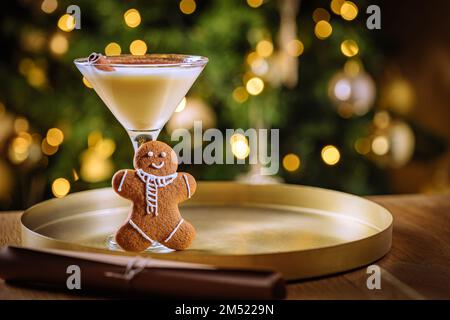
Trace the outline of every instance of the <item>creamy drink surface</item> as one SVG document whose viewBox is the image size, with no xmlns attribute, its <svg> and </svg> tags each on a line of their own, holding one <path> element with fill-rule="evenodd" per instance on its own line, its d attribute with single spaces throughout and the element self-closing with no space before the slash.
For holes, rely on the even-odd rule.
<svg viewBox="0 0 450 320">
<path fill-rule="evenodd" d="M 123 67 L 116 67 L 114 71 L 107 71 L 101 70 L 90 64 L 78 67 L 110 110 L 127 130 L 150 130 L 161 129 L 171 116 L 178 105 L 200 73 L 204 67 L 145 67 L 134 65 Z"/>
</svg>

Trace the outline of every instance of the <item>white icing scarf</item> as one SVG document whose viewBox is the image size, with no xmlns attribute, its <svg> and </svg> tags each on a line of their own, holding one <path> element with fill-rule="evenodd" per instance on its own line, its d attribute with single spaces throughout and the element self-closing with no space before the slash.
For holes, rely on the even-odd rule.
<svg viewBox="0 0 450 320">
<path fill-rule="evenodd" d="M 164 176 L 158 176 L 147 173 L 141 169 L 138 169 L 136 172 L 137 176 L 146 184 L 146 203 L 147 205 L 146 210 L 147 214 L 153 213 L 156 217 L 158 214 L 158 187 L 164 187 L 168 185 L 174 181 L 177 176 L 177 172 L 170 175 Z"/>
</svg>

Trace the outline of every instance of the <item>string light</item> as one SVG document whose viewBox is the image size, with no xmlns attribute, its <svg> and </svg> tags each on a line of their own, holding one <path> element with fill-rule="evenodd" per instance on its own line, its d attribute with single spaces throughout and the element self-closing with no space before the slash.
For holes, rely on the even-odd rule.
<svg viewBox="0 0 450 320">
<path fill-rule="evenodd" d="M 175 112 L 180 112 L 184 110 L 186 106 L 186 103 L 187 101 L 185 96 L 178 105 L 176 109 L 175 108 Z"/>
<path fill-rule="evenodd" d="M 389 126 L 391 118 L 388 112 L 386 111 L 379 111 L 381 112 L 377 112 L 374 117 L 374 124 L 380 129 L 385 129 Z"/>
<path fill-rule="evenodd" d="M 300 56 L 303 52 L 304 51 L 304 47 L 303 43 L 299 40 L 298 39 L 294 39 L 294 40 L 289 41 L 286 47 L 286 49 L 287 53 L 291 56 L 296 57 Z"/>
<path fill-rule="evenodd" d="M 91 89 L 93 88 L 89 81 L 84 77 L 82 79 L 84 85 L 89 88 Z"/>
<path fill-rule="evenodd" d="M 75 28 L 76 24 L 75 18 L 71 15 L 66 13 L 62 16 L 59 19 L 57 24 L 58 26 L 62 31 L 69 32 L 73 30 Z"/>
<path fill-rule="evenodd" d="M 193 0 L 182 0 L 179 5 L 181 12 L 187 15 L 189 15 L 196 11 L 196 2 Z"/>
<path fill-rule="evenodd" d="M 114 42 L 110 42 L 105 48 L 105 54 L 108 56 L 113 56 L 120 55 L 121 53 L 121 49 L 120 45 Z"/>
<path fill-rule="evenodd" d="M 47 143 L 51 146 L 56 147 L 60 145 L 62 143 L 64 139 L 64 135 L 62 131 L 60 129 L 56 128 L 52 128 L 47 131 L 47 133 L 46 137 Z"/>
<path fill-rule="evenodd" d="M 64 35 L 60 34 L 55 34 L 51 39 L 49 45 L 50 49 L 53 53 L 57 55 L 61 55 L 67 52 L 69 45 L 68 41 Z"/>
<path fill-rule="evenodd" d="M 329 21 L 330 19 L 330 15 L 328 11 L 322 8 L 318 8 L 313 11 L 313 20 L 316 24 L 317 23 L 322 20 Z"/>
<path fill-rule="evenodd" d="M 344 40 L 341 44 L 340 49 L 341 47 L 341 51 L 345 56 L 349 57 L 352 57 L 358 54 L 359 50 L 358 44 L 353 40 Z"/>
<path fill-rule="evenodd" d="M 93 131 L 88 136 L 88 148 L 81 154 L 80 159 L 81 164 L 80 173 L 81 178 L 88 182 L 97 182 L 105 180 L 111 176 L 113 169 L 113 164 L 110 158 L 116 148 L 115 142 L 111 139 L 104 139 L 101 132 L 97 131 Z"/>
<path fill-rule="evenodd" d="M 102 139 L 95 144 L 94 148 L 96 153 L 100 158 L 105 159 L 111 156 L 114 152 L 116 148 L 116 146 L 115 142 L 111 139 Z"/>
<path fill-rule="evenodd" d="M 54 155 L 58 150 L 58 146 L 52 146 L 49 144 L 48 143 L 46 138 L 45 137 L 42 141 L 41 146 L 42 153 L 49 156 Z"/>
<path fill-rule="evenodd" d="M 369 139 L 365 138 L 358 138 L 355 142 L 354 147 L 357 152 L 362 155 L 367 155 L 370 151 L 371 146 L 370 143 Z"/>
<path fill-rule="evenodd" d="M 344 4 L 345 0 L 332 0 L 330 4 L 331 9 L 335 14 L 340 15 L 342 5 Z"/>
<path fill-rule="evenodd" d="M 232 135 L 230 139 L 231 149 L 236 158 L 240 159 L 244 159 L 249 155 L 250 151 L 250 150 L 247 139 L 244 135 L 237 133 L 233 135 Z"/>
<path fill-rule="evenodd" d="M 256 8 L 262 5 L 263 4 L 263 0 L 247 0 L 247 3 L 250 7 L 255 8 Z"/>
<path fill-rule="evenodd" d="M 128 27 L 134 28 L 140 25 L 141 21 L 141 17 L 139 11 L 135 9 L 128 9 L 124 14 L 124 18 L 125 22 Z"/>
<path fill-rule="evenodd" d="M 273 52 L 273 45 L 271 41 L 266 40 L 262 40 L 260 41 L 259 41 L 256 47 L 256 51 L 259 56 L 264 57 L 269 57 Z"/>
<path fill-rule="evenodd" d="M 299 169 L 301 162 L 299 156 L 295 155 L 297 154 L 290 153 L 285 156 L 282 161 L 283 167 L 288 171 L 293 172 Z"/>
<path fill-rule="evenodd" d="M 14 122 L 14 129 L 16 133 L 18 133 L 26 131 L 29 129 L 29 124 L 28 120 L 22 117 L 17 117 Z"/>
<path fill-rule="evenodd" d="M 234 89 L 232 95 L 234 100 L 239 103 L 244 103 L 248 98 L 248 94 L 245 88 L 241 86 Z"/>
<path fill-rule="evenodd" d="M 63 178 L 58 178 L 54 180 L 52 184 L 52 191 L 55 197 L 60 198 L 64 197 L 65 196 L 69 193 L 70 189 L 70 183 L 67 179 Z"/>
<path fill-rule="evenodd" d="M 342 5 L 340 9 L 340 13 L 343 19 L 350 21 L 356 18 L 358 14 L 358 9 L 356 5 L 356 4 L 350 1 L 345 1 Z"/>
<path fill-rule="evenodd" d="M 46 13 L 49 14 L 53 12 L 57 9 L 58 4 L 57 0 L 44 0 L 41 5 L 41 10 Z"/>
<path fill-rule="evenodd" d="M 329 37 L 332 33 L 332 27 L 330 23 L 324 20 L 322 20 L 318 22 L 315 27 L 315 34 L 319 39 L 323 40 Z"/>
<path fill-rule="evenodd" d="M 269 70 L 269 65 L 267 61 L 263 58 L 259 58 L 256 60 L 252 62 L 251 68 L 252 72 L 257 75 L 262 75 L 266 74 Z"/>
<path fill-rule="evenodd" d="M 29 151 L 30 141 L 23 137 L 18 137 L 14 138 L 8 150 L 8 155 L 11 161 L 15 164 L 19 164 L 27 159 L 29 155 Z"/>
<path fill-rule="evenodd" d="M 37 88 L 41 88 L 45 85 L 47 81 L 45 73 L 40 67 L 34 66 L 28 71 L 27 75 L 27 80 L 30 85 Z"/>
<path fill-rule="evenodd" d="M 147 46 L 145 42 L 141 40 L 134 40 L 130 45 L 130 52 L 134 55 L 145 55 L 145 54 L 147 51 Z"/>
<path fill-rule="evenodd" d="M 357 60 L 353 59 L 350 59 L 345 63 L 344 68 L 344 72 L 350 76 L 354 76 L 358 75 L 361 70 L 361 66 L 359 62 Z"/>
<path fill-rule="evenodd" d="M 334 146 L 332 145 L 328 145 L 324 147 L 323 148 L 321 152 L 321 156 L 324 163 L 331 166 L 336 164 L 339 162 L 340 158 L 340 153 L 338 149 Z"/>
<path fill-rule="evenodd" d="M 247 64 L 251 65 L 258 59 L 260 59 L 259 55 L 255 52 L 251 52 L 247 55 L 246 60 Z"/>
<path fill-rule="evenodd" d="M 88 136 L 87 143 L 88 141 L 88 147 L 94 147 L 97 143 L 103 139 L 102 133 L 98 131 L 92 131 Z"/>
<path fill-rule="evenodd" d="M 385 155 L 389 150 L 390 147 L 388 139 L 384 136 L 377 136 L 372 142 L 372 151 L 376 154 L 382 156 L 380 155 Z"/>
<path fill-rule="evenodd" d="M 246 89 L 249 94 L 254 95 L 258 95 L 263 91 L 264 87 L 264 83 L 262 79 L 258 77 L 253 77 L 247 81 L 246 85 Z"/>
</svg>

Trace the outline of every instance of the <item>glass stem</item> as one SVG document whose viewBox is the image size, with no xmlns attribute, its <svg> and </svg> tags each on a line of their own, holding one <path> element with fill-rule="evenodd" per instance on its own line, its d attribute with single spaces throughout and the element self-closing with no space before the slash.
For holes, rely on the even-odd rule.
<svg viewBox="0 0 450 320">
<path fill-rule="evenodd" d="M 157 140 L 157 138 L 161 130 L 162 129 L 157 129 L 155 130 L 127 130 L 128 133 L 132 142 L 134 150 L 136 151 L 142 144 L 148 141 L 153 141 Z"/>
</svg>

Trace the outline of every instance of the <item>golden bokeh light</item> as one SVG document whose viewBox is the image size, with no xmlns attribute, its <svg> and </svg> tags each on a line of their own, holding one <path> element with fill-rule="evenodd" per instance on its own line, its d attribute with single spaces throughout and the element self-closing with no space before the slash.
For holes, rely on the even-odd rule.
<svg viewBox="0 0 450 320">
<path fill-rule="evenodd" d="M 381 112 L 377 112 L 374 117 L 374 124 L 380 129 L 385 129 L 389 126 L 391 119 L 391 118 L 388 112 L 386 111 L 379 111 Z"/>
<path fill-rule="evenodd" d="M 72 31 L 75 28 L 76 24 L 75 18 L 71 15 L 66 13 L 62 16 L 59 19 L 57 24 L 60 30 L 61 29 L 63 31 L 68 32 Z"/>
<path fill-rule="evenodd" d="M 320 20 L 315 26 L 315 34 L 319 39 L 323 40 L 329 37 L 332 33 L 332 27 L 330 23 L 324 20 Z"/>
<path fill-rule="evenodd" d="M 136 55 L 145 55 L 145 54 L 147 51 L 147 46 L 145 42 L 141 40 L 134 40 L 130 45 L 130 50 L 131 54 Z"/>
<path fill-rule="evenodd" d="M 187 100 L 185 96 L 178 105 L 175 110 L 175 112 L 182 112 L 186 107 Z"/>
<path fill-rule="evenodd" d="M 332 0 L 330 4 L 331 9 L 335 14 L 340 15 L 342 5 L 344 4 L 345 0 Z"/>
<path fill-rule="evenodd" d="M 236 88 L 233 91 L 232 95 L 234 100 L 239 103 L 244 103 L 248 98 L 248 93 L 244 87 L 240 86 Z"/>
<path fill-rule="evenodd" d="M 120 45 L 114 42 L 111 42 L 106 46 L 104 51 L 107 56 L 116 56 L 121 54 L 121 49 Z"/>
<path fill-rule="evenodd" d="M 31 141 L 32 140 L 21 136 L 19 136 L 14 138 L 8 149 L 8 155 L 11 161 L 15 164 L 19 164 L 26 160 L 28 158 L 29 154 L 29 149 Z"/>
<path fill-rule="evenodd" d="M 32 68 L 35 66 L 34 61 L 28 58 L 25 58 L 21 60 L 19 64 L 19 71 L 22 75 L 26 75 L 31 69 Z"/>
<path fill-rule="evenodd" d="M 348 57 L 352 57 L 358 54 L 359 50 L 358 44 L 353 40 L 349 39 L 348 40 L 344 40 L 341 44 L 340 48 L 342 53 L 346 56 Z"/>
<path fill-rule="evenodd" d="M 60 34 L 55 34 L 51 39 L 49 45 L 50 50 L 55 54 L 57 55 L 61 55 L 67 52 L 69 45 L 67 38 L 64 35 Z"/>
<path fill-rule="evenodd" d="M 22 117 L 17 117 L 14 121 L 14 129 L 16 133 L 19 133 L 24 131 L 28 131 L 29 127 L 29 123 L 28 120 Z"/>
<path fill-rule="evenodd" d="M 318 8 L 313 11 L 313 19 L 315 23 L 317 23 L 322 20 L 329 21 L 330 19 L 330 15 L 328 11 L 326 9 L 322 8 Z"/>
<path fill-rule="evenodd" d="M 58 146 L 53 146 L 48 143 L 46 138 L 45 137 L 42 141 L 41 146 L 42 153 L 49 156 L 54 155 L 58 150 Z"/>
<path fill-rule="evenodd" d="M 94 147 L 97 143 L 103 139 L 103 136 L 101 132 L 97 131 L 92 131 L 88 136 L 88 140 L 87 138 L 88 143 L 88 147 Z"/>
<path fill-rule="evenodd" d="M 32 86 L 37 88 L 41 88 L 44 87 L 47 82 L 47 78 L 45 73 L 44 70 L 39 67 L 35 66 L 33 66 L 28 72 L 26 75 L 28 83 Z"/>
<path fill-rule="evenodd" d="M 138 10 L 134 9 L 128 9 L 124 14 L 124 18 L 125 22 L 128 27 L 134 28 L 140 25 L 141 21 L 141 16 Z"/>
<path fill-rule="evenodd" d="M 259 55 L 255 52 L 251 52 L 247 55 L 246 60 L 246 62 L 250 65 L 252 65 L 256 60 L 260 59 Z"/>
<path fill-rule="evenodd" d="M 57 9 L 58 5 L 58 4 L 57 0 L 44 0 L 41 5 L 41 10 L 46 13 L 49 14 L 53 12 Z"/>
<path fill-rule="evenodd" d="M 258 77 L 253 77 L 247 81 L 246 85 L 246 89 L 249 94 L 254 95 L 259 95 L 264 89 L 264 83 L 262 79 Z"/>
<path fill-rule="evenodd" d="M 82 79 L 84 85 L 89 88 L 91 89 L 93 88 L 89 81 L 84 77 Z"/>
<path fill-rule="evenodd" d="M 356 18 L 358 14 L 358 8 L 355 3 L 354 3 L 350 1 L 345 1 L 342 5 L 340 9 L 340 13 L 343 19 L 350 21 Z"/>
<path fill-rule="evenodd" d="M 355 141 L 354 146 L 354 147 L 357 152 L 358 153 L 362 155 L 366 155 L 370 152 L 371 148 L 371 146 L 370 142 L 368 138 L 359 138 Z"/>
<path fill-rule="evenodd" d="M 288 42 L 286 48 L 287 53 L 291 56 L 296 57 L 300 56 L 303 52 L 304 51 L 304 47 L 303 43 L 299 40 L 297 39 L 295 39 Z"/>
<path fill-rule="evenodd" d="M 94 148 L 96 153 L 100 158 L 105 159 L 111 156 L 114 152 L 116 148 L 116 145 L 113 139 L 102 139 L 95 144 Z"/>
<path fill-rule="evenodd" d="M 354 77 L 355 76 L 359 74 L 361 70 L 361 66 L 360 62 L 354 59 L 350 59 L 345 63 L 344 68 L 344 72 L 350 76 Z"/>
<path fill-rule="evenodd" d="M 23 154 L 23 153 L 27 152 L 28 149 L 30 145 L 30 141 L 28 140 L 24 137 L 18 136 L 19 137 L 15 137 L 12 142 L 12 147 L 15 153 Z"/>
<path fill-rule="evenodd" d="M 256 51 L 259 56 L 264 57 L 269 57 L 273 52 L 274 48 L 272 42 L 268 40 L 262 40 L 260 41 L 259 41 L 256 47 Z"/>
<path fill-rule="evenodd" d="M 323 148 L 321 152 L 321 157 L 325 164 L 329 165 L 333 165 L 337 164 L 340 160 L 340 154 L 339 150 L 334 146 L 332 145 L 328 145 L 324 147 Z"/>
<path fill-rule="evenodd" d="M 286 171 L 293 172 L 299 169 L 301 164 L 301 162 L 299 156 L 295 154 L 291 153 L 285 156 L 282 161 L 282 164 Z"/>
<path fill-rule="evenodd" d="M 262 0 L 247 0 L 247 3 L 250 7 L 255 8 L 256 8 L 262 5 L 264 1 Z"/>
<path fill-rule="evenodd" d="M 231 136 L 230 140 L 231 148 L 232 152 L 236 158 L 240 159 L 244 159 L 249 155 L 250 151 L 250 150 L 247 139 L 243 134 L 236 133 Z"/>
<path fill-rule="evenodd" d="M 52 184 L 52 191 L 54 196 L 58 198 L 61 198 L 65 196 L 69 193 L 70 189 L 70 183 L 67 179 L 63 178 L 58 178 L 54 180 Z"/>
<path fill-rule="evenodd" d="M 194 13 L 196 9 L 196 2 L 193 0 L 181 0 L 179 4 L 179 8 L 181 11 L 183 13 L 187 15 Z"/>
<path fill-rule="evenodd" d="M 388 153 L 390 146 L 388 139 L 384 136 L 377 136 L 379 137 L 375 137 L 372 142 L 372 151 L 377 155 L 384 155 L 387 153 Z"/>
<path fill-rule="evenodd" d="M 345 103 L 340 103 L 338 107 L 337 108 L 338 115 L 345 119 L 348 119 L 352 117 L 353 115 L 353 108 L 352 104 L 344 102 Z"/>
<path fill-rule="evenodd" d="M 47 131 L 47 133 L 46 137 L 47 143 L 51 146 L 56 147 L 63 143 L 64 139 L 64 135 L 62 131 L 58 128 L 52 128 Z"/>
</svg>

